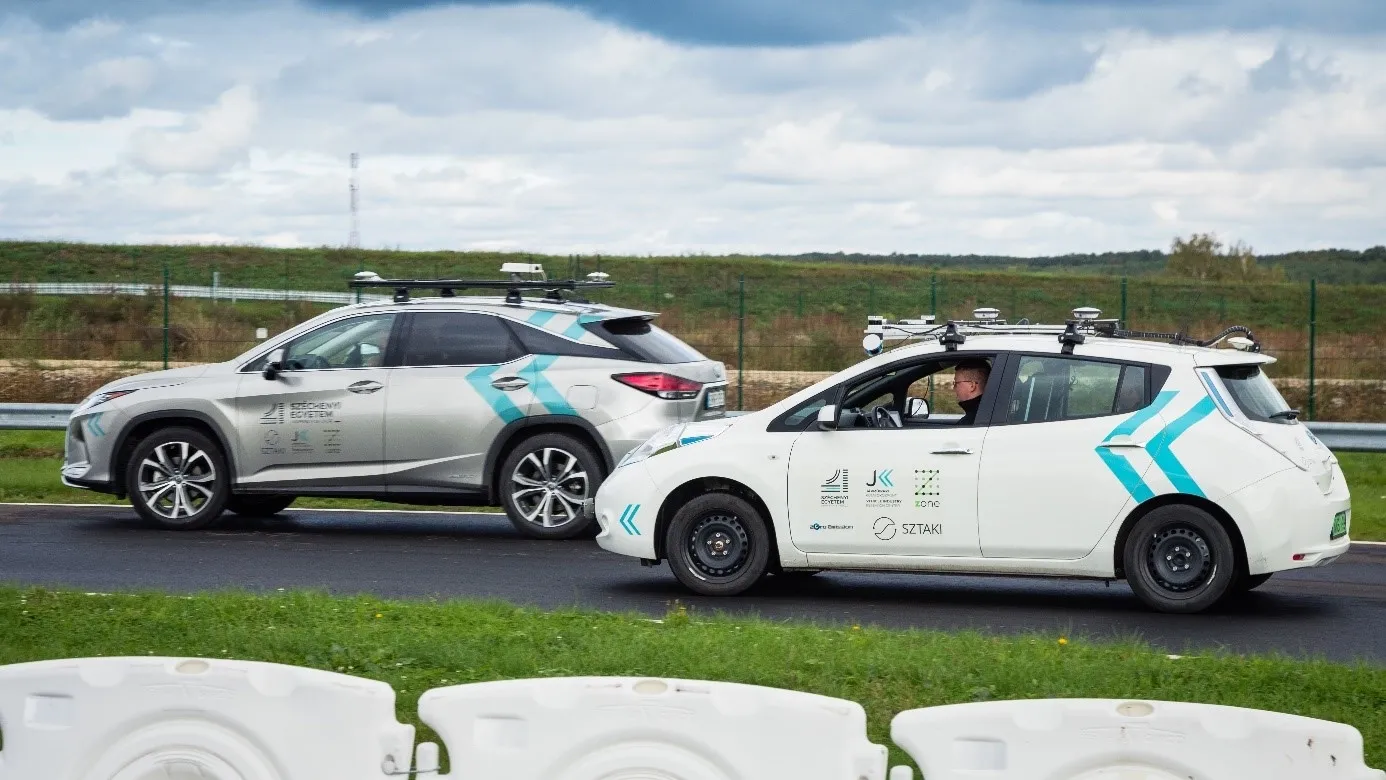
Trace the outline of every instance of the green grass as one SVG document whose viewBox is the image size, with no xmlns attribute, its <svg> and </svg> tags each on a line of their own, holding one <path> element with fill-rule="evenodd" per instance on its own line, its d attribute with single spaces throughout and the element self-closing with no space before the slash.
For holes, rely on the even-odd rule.
<svg viewBox="0 0 1386 780">
<path fill-rule="evenodd" d="M 92 595 L 31 589 L 0 588 L 0 663 L 73 657 L 128 655 L 194 656 L 269 661 L 333 670 L 386 681 L 398 692 L 398 716 L 416 725 L 416 698 L 428 688 L 486 680 L 575 675 L 657 676 L 729 681 L 800 690 L 853 700 L 866 707 L 871 740 L 887 745 L 889 720 L 895 713 L 917 707 L 993 699 L 1100 697 L 1196 701 L 1280 711 L 1348 723 L 1363 732 L 1369 764 L 1386 764 L 1386 668 L 1213 653 L 1174 659 L 1134 640 L 1108 644 L 1050 634 L 1015 637 L 849 627 L 828 629 L 807 624 L 695 615 L 675 606 L 661 623 L 636 616 L 573 610 L 547 612 L 494 603 L 460 602 L 399 602 L 366 597 L 336 598 L 315 594 Z M 893 762 L 906 760 L 893 749 Z"/>
<path fill-rule="evenodd" d="M 59 431 L 0 431 L 0 502 L 73 503 L 126 503 L 108 495 L 65 487 L 59 479 L 63 434 Z M 1365 541 L 1386 541 L 1386 453 L 1338 453 L 1353 499 L 1352 539 Z M 317 498 L 301 498 L 293 506 L 301 508 L 417 509 L 424 507 L 363 500 Z M 434 507 L 459 511 L 500 511 L 493 508 Z"/>
<path fill-rule="evenodd" d="M 745 275 L 748 315 L 761 320 L 787 314 L 849 314 L 855 324 L 867 313 L 914 317 L 937 300 L 939 312 L 952 317 L 968 313 L 977 301 L 1000 307 L 1007 316 L 1053 319 L 1066 316 L 1074 305 L 1094 305 L 1114 314 L 1121 308 L 1122 289 L 1119 279 L 1111 275 L 1001 270 L 936 270 L 917 265 L 808 262 L 766 256 L 570 257 L 479 252 L 416 252 L 320 248 L 302 249 L 220 246 L 139 246 L 0 241 L 0 267 L 7 269 L 7 281 L 67 281 L 160 283 L 167 264 L 173 284 L 209 285 L 214 271 L 220 273 L 221 286 L 343 290 L 350 276 L 362 266 L 389 278 L 496 277 L 501 262 L 528 259 L 543 263 L 554 278 L 601 269 L 610 273 L 618 288 L 596 294 L 602 300 L 663 310 L 672 307 L 718 320 L 736 312 L 739 278 Z M 1202 283 L 1149 275 L 1131 279 L 1126 296 L 1129 316 L 1143 327 L 1210 320 L 1239 322 L 1262 328 L 1307 324 L 1307 285 L 1303 283 L 1258 284 Z M 1325 332 L 1379 332 L 1386 303 L 1386 285 L 1319 285 L 1318 327 Z"/>
</svg>

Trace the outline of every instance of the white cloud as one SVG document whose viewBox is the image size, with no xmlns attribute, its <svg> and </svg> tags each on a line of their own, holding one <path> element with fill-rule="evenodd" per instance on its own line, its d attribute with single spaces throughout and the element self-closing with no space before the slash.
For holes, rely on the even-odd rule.
<svg viewBox="0 0 1386 780">
<path fill-rule="evenodd" d="M 1173 233 L 1211 229 L 1269 252 L 1325 242 L 1356 247 L 1380 242 L 1386 175 L 1386 37 L 1214 30 L 1158 35 L 1138 29 L 1009 25 L 988 17 L 913 24 L 907 33 L 831 45 L 767 48 L 678 44 L 550 6 L 436 7 L 367 21 L 278 0 L 239 9 L 162 11 L 143 18 L 53 30 L 0 21 L 0 235 L 112 241 L 213 239 L 271 244 L 342 244 L 348 232 L 346 155 L 362 152 L 362 242 L 368 246 L 523 249 L 560 252 L 889 251 L 1043 253 L 1167 246 Z"/>
<path fill-rule="evenodd" d="M 136 166 L 153 173 L 207 173 L 216 171 L 245 156 L 259 111 L 253 88 L 243 85 L 232 88 L 221 95 L 215 104 L 189 118 L 177 129 L 141 129 L 135 133 L 130 142 L 130 157 Z"/>
</svg>

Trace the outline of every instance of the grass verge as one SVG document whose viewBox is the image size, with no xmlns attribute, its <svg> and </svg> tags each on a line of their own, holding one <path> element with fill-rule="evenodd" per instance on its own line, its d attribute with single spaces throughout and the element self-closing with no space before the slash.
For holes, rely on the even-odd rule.
<svg viewBox="0 0 1386 780">
<path fill-rule="evenodd" d="M 1280 711 L 1348 723 L 1363 732 L 1369 764 L 1386 763 L 1386 668 L 1222 654 L 1173 658 L 1138 642 L 1092 644 L 1078 637 L 1035 635 L 1017 637 L 851 627 L 836 629 L 742 618 L 694 617 L 675 604 L 664 620 L 577 610 L 547 612 L 491 602 L 400 602 L 367 597 L 341 598 L 297 592 L 268 596 L 206 594 L 188 597 L 147 594 L 109 595 L 0 587 L 0 663 L 84 656 L 151 655 L 222 657 L 278 662 L 339 671 L 389 682 L 398 693 L 399 719 L 416 724 L 417 696 L 431 687 L 498 679 L 579 675 L 661 676 L 729 681 L 801 690 L 858 701 L 867 709 L 871 739 L 887 745 L 890 717 L 915 707 L 994 699 L 1097 697 L 1190 700 Z M 903 753 L 893 749 L 892 761 L 905 762 Z"/>
<path fill-rule="evenodd" d="M 63 486 L 58 476 L 61 463 L 62 431 L 0 431 L 0 502 L 71 503 L 126 503 L 111 496 Z M 1339 458 L 1353 496 L 1352 538 L 1361 541 L 1386 541 L 1386 454 L 1370 453 L 1339 453 Z M 300 498 L 293 506 L 301 508 L 416 509 L 421 507 L 374 501 L 322 498 Z M 461 511 L 500 511 L 494 508 L 433 507 Z"/>
</svg>

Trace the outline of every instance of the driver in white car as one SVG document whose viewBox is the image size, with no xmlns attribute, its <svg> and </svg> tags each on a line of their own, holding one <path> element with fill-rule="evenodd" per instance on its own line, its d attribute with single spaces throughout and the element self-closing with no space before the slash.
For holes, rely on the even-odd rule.
<svg viewBox="0 0 1386 780">
<path fill-rule="evenodd" d="M 990 365 L 986 360 L 974 359 L 961 362 L 954 369 L 953 385 L 958 405 L 962 408 L 964 415 L 958 425 L 973 425 L 990 373 Z"/>
</svg>

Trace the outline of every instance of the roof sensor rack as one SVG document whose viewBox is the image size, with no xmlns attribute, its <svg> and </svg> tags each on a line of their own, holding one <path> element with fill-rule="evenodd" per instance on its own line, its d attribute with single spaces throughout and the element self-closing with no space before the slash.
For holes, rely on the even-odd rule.
<svg viewBox="0 0 1386 780">
<path fill-rule="evenodd" d="M 1063 325 L 1031 323 L 1024 319 L 1012 324 L 1001 318 L 1001 313 L 996 308 L 978 308 L 973 311 L 971 320 L 950 320 L 939 325 L 935 315 L 922 315 L 917 319 L 904 319 L 892 322 L 880 315 L 869 315 L 863 346 L 868 355 L 880 355 L 886 342 L 905 342 L 924 337 L 937 338 L 947 351 L 954 351 L 965 342 L 968 335 L 1055 335 L 1062 345 L 1062 354 L 1072 354 L 1075 347 L 1086 342 L 1088 336 L 1159 341 L 1186 346 L 1213 347 L 1226 339 L 1229 346 L 1241 351 L 1260 352 L 1261 346 L 1249 329 L 1239 325 L 1229 327 L 1211 339 L 1201 340 L 1182 333 L 1168 333 L 1122 329 L 1119 319 L 1103 319 L 1101 309 L 1086 306 L 1073 309 L 1070 318 Z"/>
<path fill-rule="evenodd" d="M 476 289 L 506 290 L 506 304 L 521 304 L 523 290 L 542 290 L 546 292 L 545 301 L 565 302 L 562 292 L 615 287 L 608 274 L 600 272 L 589 273 L 586 279 L 550 280 L 545 279 L 542 265 L 526 263 L 504 263 L 501 272 L 510 274 L 510 279 L 440 279 L 432 280 L 410 279 L 385 279 L 370 271 L 358 272 L 348 284 L 348 288 L 392 288 L 393 292 L 392 300 L 397 303 L 409 302 L 411 290 L 436 290 L 444 298 L 455 297 L 457 290 Z M 583 303 L 588 302 L 580 293 L 572 300 Z M 523 278 L 527 275 L 536 275 L 540 278 Z"/>
</svg>

